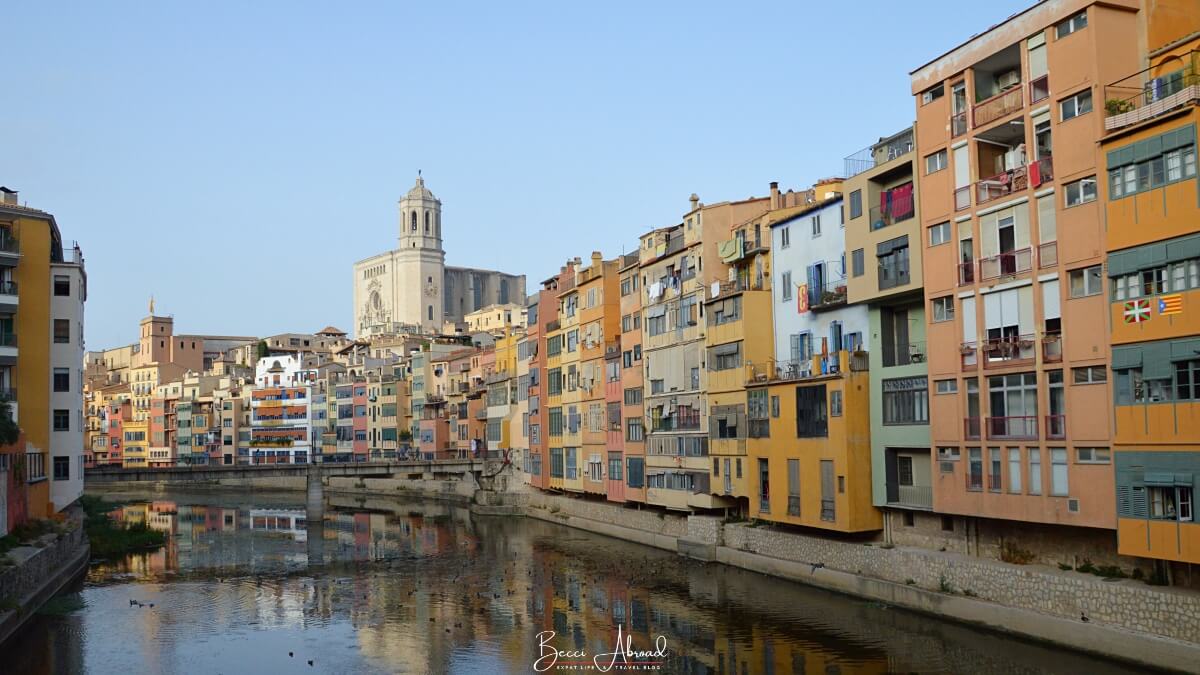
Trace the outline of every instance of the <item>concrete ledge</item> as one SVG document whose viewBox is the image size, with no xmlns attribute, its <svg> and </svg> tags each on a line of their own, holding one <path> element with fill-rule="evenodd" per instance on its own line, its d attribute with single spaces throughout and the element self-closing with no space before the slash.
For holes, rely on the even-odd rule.
<svg viewBox="0 0 1200 675">
<path fill-rule="evenodd" d="M 60 553 L 68 556 L 64 562 L 51 571 L 40 586 L 29 589 L 25 595 L 16 600 L 21 609 L 0 612 L 0 645 L 4 644 L 20 630 L 36 611 L 73 580 L 86 572 L 90 556 L 90 546 L 80 524 L 78 529 L 66 535 L 21 564 L 38 564 L 37 559 L 41 556 L 52 557 Z M 60 550 L 64 548 L 75 548 L 73 552 Z"/>
<path fill-rule="evenodd" d="M 682 538 L 677 539 L 678 552 L 681 556 L 705 562 L 712 562 L 716 560 L 716 545 Z"/>
<path fill-rule="evenodd" d="M 678 551 L 678 539 L 672 536 L 659 534 L 579 517 L 536 508 L 529 508 L 526 512 L 527 517 L 568 526 L 598 534 L 674 552 Z"/>
<path fill-rule="evenodd" d="M 1093 623 L 1084 623 L 1029 610 L 1010 607 L 967 597 L 954 596 L 825 568 L 815 569 L 810 565 L 717 546 L 716 561 L 722 563 L 912 610 L 951 620 L 956 620 L 1023 637 L 1065 646 L 1081 651 L 1129 662 L 1184 672 L 1196 672 L 1200 657 L 1195 645 L 1147 634 L 1134 632 Z"/>
</svg>

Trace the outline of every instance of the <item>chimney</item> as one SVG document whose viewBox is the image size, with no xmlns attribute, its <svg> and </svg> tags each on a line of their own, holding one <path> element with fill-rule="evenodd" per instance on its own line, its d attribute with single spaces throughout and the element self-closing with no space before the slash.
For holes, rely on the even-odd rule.
<svg viewBox="0 0 1200 675">
<path fill-rule="evenodd" d="M 597 267 L 601 265 L 603 258 L 602 253 L 598 251 L 593 251 L 591 255 L 591 264 L 593 267 Z"/>
<path fill-rule="evenodd" d="M 772 181 L 769 186 L 770 188 L 770 209 L 775 210 L 781 208 L 780 198 L 780 194 L 777 181 Z"/>
<path fill-rule="evenodd" d="M 689 199 L 691 207 L 690 211 L 694 211 L 698 209 L 700 205 L 700 201 L 697 194 L 693 193 Z"/>
<path fill-rule="evenodd" d="M 10 189 L 4 186 L 0 186 L 0 195 L 2 195 L 2 203 L 9 205 L 18 205 L 18 192 Z"/>
</svg>

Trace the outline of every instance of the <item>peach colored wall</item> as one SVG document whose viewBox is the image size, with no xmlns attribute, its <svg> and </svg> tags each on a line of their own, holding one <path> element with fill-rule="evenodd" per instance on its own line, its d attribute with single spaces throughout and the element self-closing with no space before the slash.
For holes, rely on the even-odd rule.
<svg viewBox="0 0 1200 675">
<path fill-rule="evenodd" d="M 1006 492 L 1010 483 L 1007 451 L 1009 447 L 1022 447 L 1022 488 L 1028 490 L 1029 484 L 1027 448 L 1019 442 L 1008 443 L 983 441 L 978 444 L 982 448 L 984 461 L 984 490 L 971 492 L 965 489 L 968 458 L 965 448 L 960 461 L 954 462 L 953 473 L 943 473 L 935 460 L 933 476 L 934 492 L 934 511 L 972 516 L 986 515 L 990 517 L 1076 526 L 1116 528 L 1116 517 L 1114 505 L 1115 481 L 1111 465 L 1100 464 L 1094 465 L 1074 463 L 1072 449 L 1068 448 L 1068 484 L 1070 497 L 1079 499 L 1081 513 L 1069 513 L 1067 497 L 1049 496 L 1051 471 L 1050 456 L 1047 448 L 1041 448 L 1042 495 L 1012 494 Z M 1004 454 L 1002 464 L 1002 492 L 992 492 L 987 489 L 990 464 L 989 447 L 1001 447 Z M 1048 443 L 1047 447 L 1063 447 Z"/>
</svg>

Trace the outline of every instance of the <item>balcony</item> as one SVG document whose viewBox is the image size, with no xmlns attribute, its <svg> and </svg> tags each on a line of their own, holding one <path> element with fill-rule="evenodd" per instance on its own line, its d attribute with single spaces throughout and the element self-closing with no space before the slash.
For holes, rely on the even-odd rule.
<svg viewBox="0 0 1200 675">
<path fill-rule="evenodd" d="M 1007 336 L 985 340 L 982 347 L 985 357 L 984 368 L 1002 367 L 1013 365 L 1024 365 L 1034 360 L 1034 334 Z"/>
<path fill-rule="evenodd" d="M 958 264 L 958 272 L 959 286 L 965 286 L 973 284 L 975 280 L 975 263 L 972 261 L 964 262 Z"/>
<path fill-rule="evenodd" d="M 964 440 L 980 440 L 981 434 L 980 417 L 968 417 L 964 418 Z"/>
<path fill-rule="evenodd" d="M 18 298 L 17 283 L 14 281 L 0 281 L 0 311 L 11 313 L 17 310 Z"/>
<path fill-rule="evenodd" d="M 1032 267 L 1032 249 L 1028 247 L 991 256 L 978 260 L 980 281 L 986 281 L 1015 275 L 1031 271 Z"/>
<path fill-rule="evenodd" d="M 756 364 L 749 361 L 746 365 L 746 381 L 748 385 L 799 380 L 836 374 L 848 370 L 852 372 L 864 372 L 870 370 L 867 352 L 856 352 L 842 351 L 831 353 L 825 356 L 817 355 L 810 359 L 784 360 Z"/>
<path fill-rule="evenodd" d="M 1042 358 L 1044 362 L 1061 362 L 1063 357 L 1061 333 L 1045 333 L 1041 338 L 1042 348 Z"/>
<path fill-rule="evenodd" d="M 909 341 L 905 343 L 883 343 L 882 348 L 882 366 L 887 367 L 901 366 L 924 363 L 927 357 L 926 344 L 920 341 Z"/>
<path fill-rule="evenodd" d="M 1003 118 L 1022 109 L 1024 105 L 1023 92 L 1022 87 L 1014 86 L 978 103 L 973 107 L 972 122 L 973 126 L 977 128 Z"/>
<path fill-rule="evenodd" d="M 1038 418 L 1034 416 L 1007 416 L 1005 417 L 986 417 L 987 434 L 988 440 L 1038 440 Z"/>
<path fill-rule="evenodd" d="M 887 505 L 925 509 L 932 509 L 932 486 L 901 485 L 889 481 L 886 485 Z"/>
<path fill-rule="evenodd" d="M 821 311 L 845 305 L 847 301 L 847 287 L 846 278 L 838 279 L 809 287 L 808 292 L 809 307 L 810 311 Z"/>
<path fill-rule="evenodd" d="M 1054 267 L 1058 264 L 1057 251 L 1057 241 L 1043 243 L 1038 246 L 1038 263 L 1039 269 L 1044 269 Z"/>
<path fill-rule="evenodd" d="M 1184 66 L 1179 70 L 1164 76 L 1150 79 L 1150 69 L 1145 69 L 1105 87 L 1104 93 L 1105 107 L 1105 130 L 1110 132 L 1154 118 L 1200 100 L 1200 73 L 1193 72 L 1191 66 Z M 1194 51 L 1188 54 L 1171 57 L 1179 59 L 1181 65 L 1195 59 L 1200 52 Z M 1161 71 L 1167 62 L 1161 62 L 1154 67 Z"/>
<path fill-rule="evenodd" d="M 10 256 L 17 256 L 20 252 L 19 241 L 17 237 L 9 232 L 0 233 L 0 254 L 6 254 Z"/>
<path fill-rule="evenodd" d="M 912 130 L 907 129 L 890 137 L 882 139 L 878 142 L 851 155 L 844 158 L 844 175 L 849 178 L 892 161 L 912 152 L 914 148 Z"/>
<path fill-rule="evenodd" d="M 968 120 L 966 110 L 950 116 L 950 124 L 952 137 L 957 137 L 965 134 L 968 129 Z"/>
<path fill-rule="evenodd" d="M 1026 189 L 1029 185 L 1027 167 L 1022 166 L 976 181 L 976 205 L 982 205 L 988 202 Z"/>
<path fill-rule="evenodd" d="M 1065 415 L 1060 414 L 1056 415 L 1048 415 L 1045 419 L 1045 435 L 1046 439 L 1059 440 L 1066 438 Z"/>
<path fill-rule="evenodd" d="M 877 230 L 890 225 L 912 219 L 915 215 L 914 200 L 913 192 L 903 195 L 897 195 L 886 205 L 876 205 L 871 207 L 869 213 L 871 230 Z"/>
</svg>

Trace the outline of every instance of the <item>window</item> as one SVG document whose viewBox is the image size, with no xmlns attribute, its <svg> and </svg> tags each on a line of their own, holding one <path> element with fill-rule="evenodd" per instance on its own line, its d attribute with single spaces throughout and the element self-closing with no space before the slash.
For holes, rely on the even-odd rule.
<svg viewBox="0 0 1200 675">
<path fill-rule="evenodd" d="M 709 325 L 721 325 L 738 321 L 741 317 L 742 296 L 736 294 L 735 296 L 715 301 L 710 305 L 707 311 L 707 319 Z"/>
<path fill-rule="evenodd" d="M 1009 492 L 1019 494 L 1022 492 L 1022 469 L 1020 448 L 1015 447 L 1010 447 L 1008 450 L 1008 470 Z"/>
<path fill-rule="evenodd" d="M 1157 188 L 1167 184 L 1194 177 L 1196 173 L 1195 158 L 1195 148 L 1191 140 L 1181 141 L 1175 133 L 1169 132 L 1108 153 L 1110 199 L 1116 199 Z M 1188 144 L 1183 147 L 1178 147 L 1182 141 Z"/>
<path fill-rule="evenodd" d="M 864 261 L 864 249 L 860 249 L 853 250 L 851 256 L 852 272 L 852 276 L 857 277 L 863 276 L 865 264 Z"/>
<path fill-rule="evenodd" d="M 53 326 L 53 343 L 65 344 L 70 342 L 70 321 L 65 319 L 54 319 Z"/>
<path fill-rule="evenodd" d="M 890 378 L 883 380 L 883 424 L 888 425 L 928 424 L 928 404 L 927 377 Z"/>
<path fill-rule="evenodd" d="M 789 226 L 784 226 L 780 228 L 781 244 L 781 248 L 787 249 L 790 245 L 790 230 Z"/>
<path fill-rule="evenodd" d="M 830 391 L 830 417 L 838 417 L 842 416 L 842 391 L 838 390 Z"/>
<path fill-rule="evenodd" d="M 800 516 L 800 468 L 798 459 L 788 459 L 787 464 L 788 486 L 788 506 L 787 508 L 789 516 Z"/>
<path fill-rule="evenodd" d="M 968 463 L 967 490 L 982 491 L 983 479 L 983 471 L 982 452 L 980 447 L 972 447 L 968 449 Z"/>
<path fill-rule="evenodd" d="M 1062 122 L 1092 111 L 1092 94 L 1090 88 L 1064 99 L 1059 102 L 1061 117 Z"/>
<path fill-rule="evenodd" d="M 720 371 L 740 368 L 742 364 L 741 349 L 741 342 L 715 346 L 709 349 L 707 357 L 709 371 Z"/>
<path fill-rule="evenodd" d="M 823 384 L 818 386 L 796 388 L 796 419 L 797 437 L 827 437 L 827 417 L 826 386 Z"/>
<path fill-rule="evenodd" d="M 932 299 L 932 304 L 933 322 L 945 322 L 954 320 L 954 297 L 949 295 Z"/>
<path fill-rule="evenodd" d="M 70 392 L 70 368 L 54 368 L 53 373 L 53 392 Z"/>
<path fill-rule="evenodd" d="M 643 397 L 643 389 L 639 387 L 632 387 L 624 390 L 624 403 L 627 405 L 637 405 L 642 403 Z"/>
<path fill-rule="evenodd" d="M 1087 17 L 1086 10 L 1056 25 L 1056 39 L 1061 39 L 1087 26 Z"/>
<path fill-rule="evenodd" d="M 1181 486 L 1147 486 L 1149 505 L 1149 517 L 1153 519 L 1170 520 L 1189 522 L 1193 521 L 1193 488 Z"/>
<path fill-rule="evenodd" d="M 665 390 L 665 381 L 662 379 L 652 379 L 650 382 L 651 387 L 650 387 L 652 395 L 662 394 Z"/>
<path fill-rule="evenodd" d="M 1073 384 L 1088 384 L 1103 383 L 1107 381 L 1107 369 L 1103 366 L 1090 366 L 1086 367 L 1072 368 Z"/>
<path fill-rule="evenodd" d="M 988 472 L 988 485 L 989 491 L 1000 492 L 1002 488 L 1002 459 L 1000 447 L 989 447 L 988 452 L 990 461 Z"/>
<path fill-rule="evenodd" d="M 859 218 L 862 214 L 862 199 L 861 188 L 860 190 L 851 191 L 849 198 L 849 219 Z"/>
<path fill-rule="evenodd" d="M 1107 464 L 1111 463 L 1111 452 L 1109 448 L 1089 447 L 1076 448 L 1076 463 L 1085 464 Z"/>
<path fill-rule="evenodd" d="M 549 408 L 548 413 L 549 436 L 562 436 L 563 426 L 562 410 L 560 406 L 553 408 Z"/>
<path fill-rule="evenodd" d="M 1049 450 L 1051 458 L 1051 490 L 1050 494 L 1053 496 L 1067 496 L 1069 492 L 1068 477 L 1067 452 L 1065 448 L 1052 448 Z"/>
<path fill-rule="evenodd" d="M 925 157 L 925 164 L 926 174 L 932 174 L 947 168 L 947 151 L 943 149 Z"/>
<path fill-rule="evenodd" d="M 640 488 L 644 486 L 644 458 L 640 457 L 631 457 L 627 459 L 627 485 L 632 488 Z"/>
<path fill-rule="evenodd" d="M 954 394 L 958 392 L 957 380 L 952 379 L 935 380 L 935 392 L 937 395 L 948 394 Z"/>
<path fill-rule="evenodd" d="M 819 213 L 811 217 L 812 236 L 816 237 L 821 235 L 821 226 L 820 215 Z"/>
<path fill-rule="evenodd" d="M 53 431 L 70 431 L 70 411 L 65 409 L 55 409 L 53 412 Z"/>
<path fill-rule="evenodd" d="M 768 460 L 760 458 L 758 462 L 759 492 L 759 511 L 765 513 L 770 513 L 770 477 Z"/>
<path fill-rule="evenodd" d="M 921 96 L 922 105 L 926 105 L 944 96 L 944 84 L 940 83 L 923 92 Z"/>
<path fill-rule="evenodd" d="M 623 472 L 622 457 L 621 453 L 609 453 L 608 460 L 608 480 L 620 481 L 623 480 Z"/>
<path fill-rule="evenodd" d="M 53 479 L 56 481 L 70 480 L 70 457 L 62 456 L 55 456 L 53 459 Z"/>
<path fill-rule="evenodd" d="M 1071 298 L 1076 298 L 1096 295 L 1102 292 L 1102 266 L 1097 265 L 1069 271 L 1070 291 Z"/>
<path fill-rule="evenodd" d="M 781 295 L 782 301 L 787 302 L 792 301 L 792 278 L 791 271 L 790 270 L 782 272 L 781 285 Z"/>
<path fill-rule="evenodd" d="M 55 296 L 70 296 L 70 280 L 68 276 L 64 275 L 54 275 L 53 292 Z"/>
<path fill-rule="evenodd" d="M 1065 206 L 1069 208 L 1075 206 L 1085 203 L 1094 201 L 1096 198 L 1096 182 L 1095 175 L 1066 184 L 1065 189 Z"/>
<path fill-rule="evenodd" d="M 1028 494 L 1033 495 L 1041 495 L 1042 475 L 1041 468 L 1040 449 L 1036 448 L 1028 448 L 1029 480 L 1029 487 Z"/>
<path fill-rule="evenodd" d="M 633 442 L 640 442 L 644 440 L 644 423 L 642 418 L 626 418 L 626 433 L 625 440 Z"/>
<path fill-rule="evenodd" d="M 950 242 L 950 222 L 944 222 L 929 227 L 929 246 L 936 246 Z"/>
</svg>

